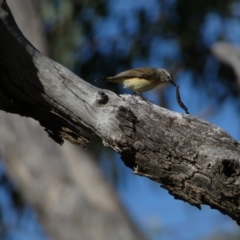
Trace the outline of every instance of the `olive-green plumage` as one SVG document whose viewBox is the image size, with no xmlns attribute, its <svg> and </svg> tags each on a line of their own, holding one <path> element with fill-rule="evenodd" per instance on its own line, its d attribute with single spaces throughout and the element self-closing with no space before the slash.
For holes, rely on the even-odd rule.
<svg viewBox="0 0 240 240">
<path fill-rule="evenodd" d="M 137 93 L 145 92 L 150 90 L 154 88 L 160 84 L 167 82 L 171 82 L 175 87 L 176 85 L 173 81 L 172 77 L 170 73 L 164 69 L 160 68 L 145 67 L 143 68 L 138 68 L 125 71 L 118 74 L 112 77 L 108 77 L 100 79 L 101 80 L 105 80 L 117 83 L 119 83 L 123 84 L 125 88 L 128 88 L 132 90 Z"/>
<path fill-rule="evenodd" d="M 140 95 L 141 92 L 145 92 L 150 90 L 163 83 L 169 82 L 169 83 L 173 84 L 176 88 L 176 96 L 178 103 L 181 108 L 185 110 L 186 114 L 189 114 L 188 109 L 183 103 L 181 100 L 179 90 L 179 86 L 174 83 L 171 75 L 167 70 L 160 68 L 145 67 L 143 68 L 137 68 L 125 71 L 120 73 L 116 75 L 115 76 L 102 78 L 96 80 L 105 80 L 117 83 L 119 83 L 123 84 L 125 88 L 128 88 L 132 90 L 139 95 Z"/>
</svg>

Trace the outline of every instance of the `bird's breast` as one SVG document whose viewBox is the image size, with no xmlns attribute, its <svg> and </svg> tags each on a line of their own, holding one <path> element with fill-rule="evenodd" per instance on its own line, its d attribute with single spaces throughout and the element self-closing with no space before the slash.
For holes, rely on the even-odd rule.
<svg viewBox="0 0 240 240">
<path fill-rule="evenodd" d="M 140 93 L 143 92 L 148 91 L 154 88 L 158 85 L 160 84 L 160 82 L 155 80 L 148 80 L 140 78 L 132 78 L 128 79 L 125 79 L 123 82 L 124 87 Z"/>
</svg>

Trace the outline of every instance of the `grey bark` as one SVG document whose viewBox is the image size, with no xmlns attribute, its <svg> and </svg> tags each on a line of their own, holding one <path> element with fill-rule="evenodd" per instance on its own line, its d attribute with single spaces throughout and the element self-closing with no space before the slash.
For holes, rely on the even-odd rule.
<svg viewBox="0 0 240 240">
<path fill-rule="evenodd" d="M 7 111 L 34 118 L 39 121 L 53 139 L 60 143 L 65 139 L 85 147 L 88 141 L 84 134 L 84 129 L 100 137 L 105 146 L 109 146 L 119 153 L 127 166 L 133 169 L 135 174 L 147 177 L 162 184 L 173 196 L 200 208 L 200 204 L 206 204 L 228 215 L 240 224 L 239 196 L 240 192 L 239 180 L 240 166 L 240 144 L 219 127 L 193 116 L 172 112 L 133 96 L 126 95 L 118 96 L 113 92 L 96 88 L 78 77 L 59 64 L 44 56 L 31 46 L 18 31 L 10 15 L 5 15 L 8 10 L 5 4 L 1 4 L 0 15 L 0 30 L 1 34 L 0 49 L 2 53 L 0 60 L 0 81 L 1 87 L 0 108 Z"/>
<path fill-rule="evenodd" d="M 71 144 L 66 144 L 62 147 L 50 139 L 36 121 L 18 116 L 19 115 L 9 114 L 0 111 L 0 135 L 2 138 L 0 142 L 0 151 L 1 159 L 4 163 L 6 172 L 11 179 L 25 201 L 35 209 L 47 235 L 52 239 L 63 240 L 104 240 L 108 239 L 117 240 L 123 240 L 128 239 L 137 240 L 145 239 L 143 235 L 134 225 L 128 216 L 118 199 L 117 194 L 102 175 L 98 167 L 86 151 Z M 27 27 L 28 39 L 39 49 L 46 51 L 46 47 L 43 42 L 42 31 L 38 31 L 40 24 L 32 5 L 32 0 L 20 0 L 16 1 L 10 1 L 13 12 L 18 13 L 14 16 L 24 34 Z M 0 34 L 0 43 L 2 40 L 2 34 Z M 0 66 L 0 76 L 2 72 L 2 68 Z"/>
</svg>

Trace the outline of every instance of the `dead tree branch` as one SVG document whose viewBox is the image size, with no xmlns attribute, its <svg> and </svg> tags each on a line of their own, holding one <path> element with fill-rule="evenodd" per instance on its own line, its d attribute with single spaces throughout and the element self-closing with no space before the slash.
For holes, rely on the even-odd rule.
<svg viewBox="0 0 240 240">
<path fill-rule="evenodd" d="M 240 147 L 238 142 L 218 127 L 196 117 L 172 112 L 140 99 L 129 95 L 118 96 L 111 91 L 99 89 L 84 81 L 62 66 L 38 52 L 24 37 L 16 26 L 5 1 L 0 0 L 0 109 L 38 120 L 52 138 L 60 144 L 64 139 L 84 147 L 89 141 L 84 135 L 84 129 L 101 138 L 104 145 L 109 146 L 119 153 L 127 166 L 133 169 L 135 174 L 147 177 L 162 184 L 173 196 L 198 207 L 202 204 L 206 204 L 228 215 L 240 223 L 239 197 L 240 193 L 239 179 L 240 169 Z"/>
</svg>

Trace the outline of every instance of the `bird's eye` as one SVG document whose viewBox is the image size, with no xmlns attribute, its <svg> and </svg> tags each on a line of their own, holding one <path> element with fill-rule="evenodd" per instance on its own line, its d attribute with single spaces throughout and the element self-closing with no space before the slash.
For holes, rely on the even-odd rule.
<svg viewBox="0 0 240 240">
<path fill-rule="evenodd" d="M 173 78 L 171 74 L 170 73 L 167 77 L 167 78 L 169 81 L 173 80 Z"/>
</svg>

